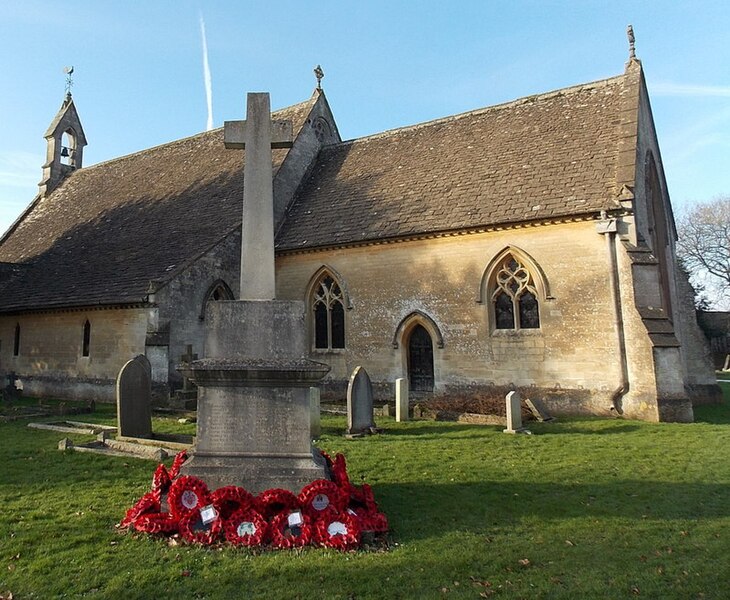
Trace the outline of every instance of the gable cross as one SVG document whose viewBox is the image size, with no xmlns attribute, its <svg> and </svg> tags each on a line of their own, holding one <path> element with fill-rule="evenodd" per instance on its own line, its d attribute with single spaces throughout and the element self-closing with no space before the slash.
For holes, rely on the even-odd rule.
<svg viewBox="0 0 730 600">
<path fill-rule="evenodd" d="M 293 128 L 290 120 L 270 120 L 270 99 L 268 93 L 247 93 L 247 119 L 243 121 L 225 121 L 224 126 L 224 142 L 226 149 L 246 149 L 244 172 L 243 212 L 240 283 L 240 300 L 273 300 L 275 296 L 275 283 L 272 162 L 271 149 L 286 148 L 293 146 Z"/>
</svg>

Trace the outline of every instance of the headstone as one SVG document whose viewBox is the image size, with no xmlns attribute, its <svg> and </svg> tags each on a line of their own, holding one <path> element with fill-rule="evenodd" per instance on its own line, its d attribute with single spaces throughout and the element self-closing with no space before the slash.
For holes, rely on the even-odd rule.
<svg viewBox="0 0 730 600">
<path fill-rule="evenodd" d="M 405 378 L 399 378 L 395 380 L 396 410 L 396 422 L 409 421 L 409 397 L 408 380 Z"/>
<path fill-rule="evenodd" d="M 193 361 L 198 359 L 198 355 L 193 353 L 193 346 L 189 344 L 186 347 L 186 353 L 180 356 L 180 360 L 181 364 L 185 365 L 189 365 Z M 183 394 L 187 393 L 191 391 L 195 391 L 195 386 L 188 377 L 183 377 L 183 386 L 182 390 Z"/>
<path fill-rule="evenodd" d="M 542 422 L 550 421 L 554 419 L 548 412 L 544 404 L 541 400 L 537 399 L 526 399 L 525 402 L 527 406 L 537 421 Z"/>
<path fill-rule="evenodd" d="M 321 416 L 320 414 L 321 398 L 320 388 L 316 387 L 309 387 L 310 413 L 310 434 L 312 439 L 318 438 L 321 434 Z"/>
<path fill-rule="evenodd" d="M 151 366 L 147 358 L 142 355 L 138 355 L 123 366 L 118 375 L 116 385 L 118 426 L 118 435 L 125 437 L 152 438 L 151 415 Z"/>
<path fill-rule="evenodd" d="M 14 371 L 7 374 L 7 382 L 4 391 L 4 398 L 9 404 L 19 399 L 21 395 L 20 392 L 22 389 L 22 387 L 18 387 L 19 379 Z"/>
<path fill-rule="evenodd" d="M 347 393 L 347 415 L 348 421 L 347 434 L 354 435 L 372 432 L 376 427 L 373 414 L 373 393 L 371 381 L 367 373 L 363 367 L 357 366 L 354 370 L 349 381 Z"/>
<path fill-rule="evenodd" d="M 503 432 L 513 434 L 526 432 L 522 425 L 521 412 L 521 397 L 518 391 L 511 391 L 506 396 L 507 427 Z"/>
</svg>

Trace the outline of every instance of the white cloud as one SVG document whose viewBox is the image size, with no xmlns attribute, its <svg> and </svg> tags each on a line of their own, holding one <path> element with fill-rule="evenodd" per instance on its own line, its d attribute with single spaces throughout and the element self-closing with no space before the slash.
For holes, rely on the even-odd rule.
<svg viewBox="0 0 730 600">
<path fill-rule="evenodd" d="M 15 187 L 27 187 L 37 184 L 41 176 L 41 167 L 44 161 L 44 157 L 35 154 L 24 152 L 9 152 L 0 152 L 0 186 Z"/>
<path fill-rule="evenodd" d="M 670 82 L 659 82 L 653 83 L 649 86 L 651 96 L 682 96 L 705 97 L 730 97 L 730 86 L 699 85 L 685 84 L 681 84 Z"/>
</svg>

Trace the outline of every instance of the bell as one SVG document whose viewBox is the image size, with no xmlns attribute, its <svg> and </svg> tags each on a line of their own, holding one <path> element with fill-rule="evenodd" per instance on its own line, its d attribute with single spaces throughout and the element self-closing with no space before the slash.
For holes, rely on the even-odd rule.
<svg viewBox="0 0 730 600">
<path fill-rule="evenodd" d="M 62 147 L 62 149 L 60 155 L 61 157 L 68 158 L 70 155 L 69 151 L 67 147 Z"/>
</svg>

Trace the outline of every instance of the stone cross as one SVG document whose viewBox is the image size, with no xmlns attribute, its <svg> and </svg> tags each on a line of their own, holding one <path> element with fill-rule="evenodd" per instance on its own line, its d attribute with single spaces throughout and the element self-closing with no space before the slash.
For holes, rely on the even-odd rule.
<svg viewBox="0 0 730 600">
<path fill-rule="evenodd" d="M 189 365 L 193 361 L 198 359 L 198 355 L 192 353 L 193 346 L 189 344 L 186 347 L 186 353 L 180 356 L 180 361 L 182 364 Z M 183 392 L 187 392 L 192 390 L 191 382 L 189 378 L 183 376 Z"/>
<path fill-rule="evenodd" d="M 293 130 L 291 121 L 270 121 L 270 101 L 268 93 L 247 93 L 247 119 L 243 121 L 225 121 L 224 126 L 224 141 L 226 149 L 246 149 L 244 173 L 243 212 L 240 284 L 240 300 L 273 300 L 275 296 L 275 280 L 272 164 L 271 148 L 290 148 L 293 143 Z"/>
</svg>

